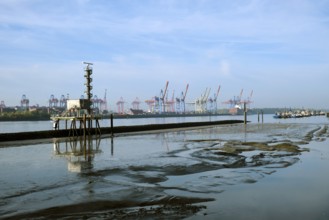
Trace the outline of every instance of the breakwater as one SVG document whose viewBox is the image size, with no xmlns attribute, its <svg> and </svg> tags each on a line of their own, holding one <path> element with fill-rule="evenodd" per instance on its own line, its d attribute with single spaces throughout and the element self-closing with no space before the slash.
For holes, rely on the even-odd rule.
<svg viewBox="0 0 329 220">
<path fill-rule="evenodd" d="M 158 124 L 138 125 L 126 126 L 106 127 L 100 128 L 101 134 L 115 134 L 126 133 L 147 131 L 168 129 L 187 128 L 205 126 L 209 126 L 231 124 L 244 123 L 244 120 L 222 120 L 218 121 L 196 122 L 175 123 L 165 124 Z M 0 133 L 0 142 L 28 140 L 41 139 L 55 138 L 75 136 L 82 136 L 84 132 L 83 129 L 77 129 L 73 132 L 72 130 L 68 129 L 64 129 L 60 130 L 56 130 L 36 131 L 25 132 L 11 133 Z M 97 133 L 97 129 L 90 129 L 88 134 L 93 135 Z"/>
</svg>

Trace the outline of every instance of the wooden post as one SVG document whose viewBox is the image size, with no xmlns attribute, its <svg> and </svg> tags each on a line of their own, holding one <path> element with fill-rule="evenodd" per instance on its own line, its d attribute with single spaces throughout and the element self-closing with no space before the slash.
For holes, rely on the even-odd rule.
<svg viewBox="0 0 329 220">
<path fill-rule="evenodd" d="M 258 124 L 260 121 L 260 112 L 258 110 L 257 114 L 258 112 Z"/>
<path fill-rule="evenodd" d="M 246 103 L 244 103 L 244 124 L 247 124 L 247 114 Z"/>
<path fill-rule="evenodd" d="M 264 122 L 263 111 L 261 111 L 262 117 L 262 124 Z"/>
<path fill-rule="evenodd" d="M 86 137 L 86 114 L 84 114 L 83 119 L 83 128 L 84 130 L 83 129 L 84 137 Z"/>
<path fill-rule="evenodd" d="M 111 135 L 113 138 L 113 115 L 112 113 L 110 118 L 111 126 Z"/>
<path fill-rule="evenodd" d="M 112 157 L 114 153 L 114 145 L 113 140 L 113 136 L 111 136 L 111 153 Z"/>
</svg>

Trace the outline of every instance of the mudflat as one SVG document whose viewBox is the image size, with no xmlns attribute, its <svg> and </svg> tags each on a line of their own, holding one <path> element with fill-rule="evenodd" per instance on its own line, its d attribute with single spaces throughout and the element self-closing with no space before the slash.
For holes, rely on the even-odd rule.
<svg viewBox="0 0 329 220">
<path fill-rule="evenodd" d="M 327 204 L 329 196 L 318 197 L 320 189 L 322 194 L 329 195 L 329 190 L 323 188 L 329 181 L 323 174 L 329 162 L 329 150 L 325 148 L 329 134 L 327 124 L 279 124 L 221 125 L 189 129 L 179 129 L 162 131 L 125 134 L 100 139 L 90 138 L 49 139 L 45 142 L 20 142 L 19 147 L 5 146 L 0 147 L 1 161 L 1 177 L 0 186 L 1 192 L 0 215 L 5 219 L 29 218 L 34 219 L 70 219 L 74 218 L 95 219 L 196 219 L 203 218 L 216 219 L 275 219 L 279 217 L 283 219 L 291 218 L 291 211 L 301 219 L 312 216 L 322 220 L 328 217 L 328 208 L 322 205 L 315 206 L 306 200 L 303 204 L 301 198 L 311 197 L 317 204 Z M 280 197 L 285 199 L 287 207 L 278 203 Z M 315 184 L 317 188 L 311 187 L 306 193 L 303 186 L 309 186 Z M 311 209 L 299 209 L 308 205 Z M 276 212 L 279 207 L 282 212 Z"/>
</svg>

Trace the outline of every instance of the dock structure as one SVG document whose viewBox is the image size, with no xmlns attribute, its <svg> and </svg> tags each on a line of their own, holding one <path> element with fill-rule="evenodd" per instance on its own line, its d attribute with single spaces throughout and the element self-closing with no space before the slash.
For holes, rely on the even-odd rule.
<svg viewBox="0 0 329 220">
<path fill-rule="evenodd" d="M 85 73 L 84 77 L 87 79 L 85 84 L 86 88 L 85 93 L 88 99 L 68 99 L 66 104 L 67 108 L 63 113 L 59 115 L 53 116 L 51 118 L 53 122 L 53 126 L 55 130 L 60 130 L 60 121 L 65 121 L 65 129 L 70 129 L 69 130 L 69 136 L 76 136 L 79 134 L 78 129 L 83 131 L 83 136 L 89 135 L 92 133 L 101 135 L 101 131 L 99 122 L 100 116 L 94 115 L 91 109 L 92 99 L 92 92 L 91 94 L 92 86 L 91 84 L 92 80 L 91 76 L 92 72 L 91 63 L 83 62 L 87 65 L 85 69 Z M 91 129 L 95 129 L 95 132 L 91 132 Z M 68 124 L 70 121 L 70 127 L 68 128 Z M 76 126 L 79 122 L 79 127 Z"/>
</svg>

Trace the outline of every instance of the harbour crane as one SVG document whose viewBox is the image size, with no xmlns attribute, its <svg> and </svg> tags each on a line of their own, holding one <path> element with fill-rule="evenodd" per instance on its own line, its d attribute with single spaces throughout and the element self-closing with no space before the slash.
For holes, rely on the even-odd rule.
<svg viewBox="0 0 329 220">
<path fill-rule="evenodd" d="M 107 89 L 105 89 L 104 97 L 101 103 L 101 110 L 102 112 L 106 111 L 107 112 L 108 111 L 107 100 Z"/>
<path fill-rule="evenodd" d="M 53 108 L 57 107 L 58 102 L 59 102 L 57 98 L 54 98 L 56 97 L 52 94 L 50 97 L 49 102 L 49 108 Z"/>
<path fill-rule="evenodd" d="M 185 90 L 185 94 L 182 90 L 181 95 L 181 96 L 176 98 L 176 111 L 182 113 L 182 112 L 185 113 L 185 99 L 188 91 L 189 85 L 188 83 Z"/>
<path fill-rule="evenodd" d="M 121 97 L 117 103 L 116 102 L 118 109 L 118 114 L 124 114 L 124 103 L 125 103 L 123 99 L 123 97 Z"/>
<path fill-rule="evenodd" d="M 207 109 L 207 103 L 209 95 L 211 90 L 210 88 L 206 88 L 205 92 L 202 95 L 201 93 L 201 97 L 197 99 L 195 103 L 196 107 L 196 111 L 199 112 L 205 112 Z"/>
<path fill-rule="evenodd" d="M 134 101 L 132 103 L 132 109 L 135 110 L 139 110 L 140 101 L 138 97 L 136 97 Z"/>
<path fill-rule="evenodd" d="M 168 87 L 169 81 L 167 81 L 165 87 L 164 92 L 162 89 L 160 93 L 159 104 L 159 111 L 161 114 L 161 111 L 165 112 L 166 108 L 165 110 L 165 99 Z"/>
<path fill-rule="evenodd" d="M 170 108 L 168 109 L 170 112 L 174 112 L 175 100 L 174 95 L 175 91 L 173 90 L 172 96 L 171 100 L 168 100 L 168 96 L 166 96 L 166 105 Z"/>
<path fill-rule="evenodd" d="M 29 107 L 29 100 L 26 96 L 25 93 L 23 96 L 22 94 L 21 104 L 21 108 L 25 110 L 27 110 Z"/>
<path fill-rule="evenodd" d="M 242 104 L 246 103 L 244 102 L 246 101 L 242 101 L 243 89 L 242 89 L 239 95 L 239 96 L 236 97 L 234 96 L 233 100 L 231 99 L 225 102 L 222 103 L 229 104 L 230 106 L 229 105 L 230 110 L 229 108 L 229 113 L 233 115 L 237 114 L 239 109 L 242 109 L 241 103 Z"/>
<path fill-rule="evenodd" d="M 250 103 L 254 102 L 251 100 L 251 99 L 253 95 L 253 90 L 251 90 L 251 92 L 248 98 L 246 98 L 248 99 L 243 102 L 246 103 L 248 109 L 250 109 Z"/>
<path fill-rule="evenodd" d="M 217 100 L 220 90 L 221 86 L 220 88 L 220 84 L 217 90 L 217 93 L 214 94 L 214 98 L 209 98 L 210 105 L 210 109 L 214 112 L 217 112 Z"/>
<path fill-rule="evenodd" d="M 155 102 L 155 97 L 151 98 L 153 99 L 145 100 L 145 102 L 148 106 L 148 112 L 154 112 Z"/>
<path fill-rule="evenodd" d="M 185 103 L 185 99 L 188 91 L 189 85 L 188 83 L 185 90 L 185 92 L 182 99 L 181 100 L 182 108 L 182 112 L 186 113 L 185 112 L 185 106 L 186 108 Z"/>
<path fill-rule="evenodd" d="M 66 99 L 64 95 L 61 95 L 60 102 L 60 107 L 65 109 L 67 104 L 68 96 Z"/>
</svg>

